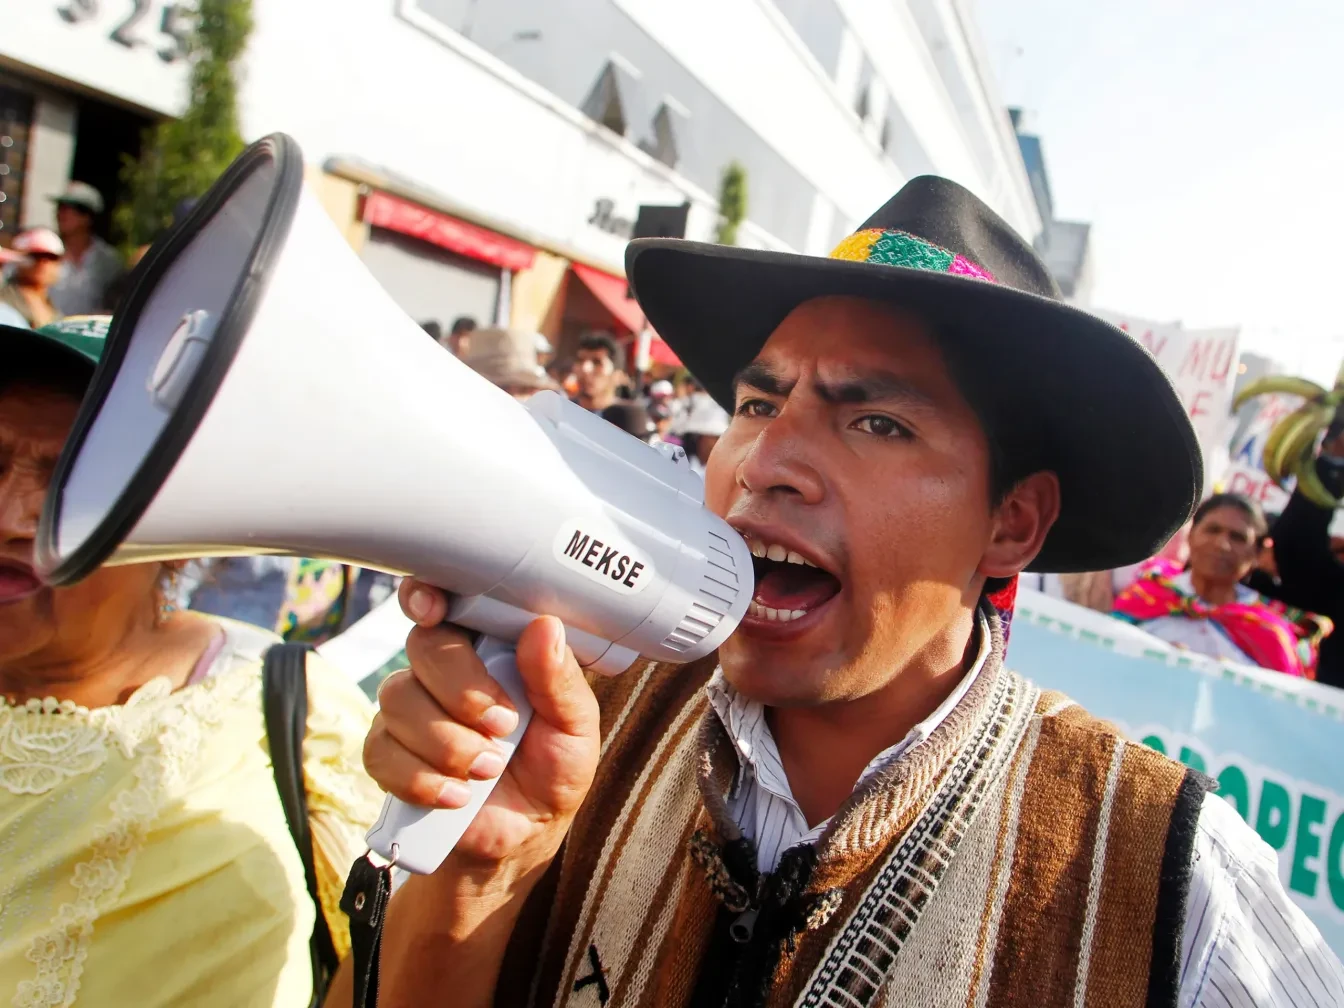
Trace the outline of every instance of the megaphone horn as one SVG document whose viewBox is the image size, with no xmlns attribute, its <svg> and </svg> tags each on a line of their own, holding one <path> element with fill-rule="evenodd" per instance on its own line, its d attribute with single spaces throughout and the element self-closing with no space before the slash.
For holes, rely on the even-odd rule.
<svg viewBox="0 0 1344 1008">
<path fill-rule="evenodd" d="M 732 632 L 751 601 L 752 561 L 744 540 L 702 506 L 702 486 L 680 449 L 647 446 L 553 392 L 540 393 L 523 406 L 431 341 L 371 277 L 302 181 L 302 155 L 293 140 L 277 133 L 250 146 L 145 262 L 140 278 L 111 326 L 104 355 L 58 464 L 37 535 L 37 564 L 51 583 L 69 584 L 104 564 L 255 553 L 316 557 L 418 576 L 452 593 L 451 620 L 483 634 L 477 650 L 520 711 L 520 726 L 502 748 L 510 754 L 531 715 L 513 663 L 512 641 L 537 614 L 558 616 L 580 663 L 603 673 L 621 672 L 638 657 L 687 662 L 711 652 Z M 473 800 L 465 809 L 428 811 L 389 799 L 369 836 L 370 847 L 415 872 L 433 871 L 457 841 L 495 782 L 471 782 Z"/>
</svg>

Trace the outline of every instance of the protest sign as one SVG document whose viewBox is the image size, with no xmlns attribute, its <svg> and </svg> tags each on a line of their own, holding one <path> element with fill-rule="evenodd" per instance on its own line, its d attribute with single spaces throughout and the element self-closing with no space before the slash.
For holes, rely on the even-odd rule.
<svg viewBox="0 0 1344 1008">
<path fill-rule="evenodd" d="M 1178 323 L 1157 323 L 1134 316 L 1098 311 L 1098 315 L 1129 333 L 1149 350 L 1170 379 L 1194 426 L 1206 463 L 1206 484 L 1210 486 L 1223 475 L 1217 462 L 1231 428 L 1230 405 L 1237 364 L 1240 332 L 1236 328 L 1199 330 L 1185 329 Z"/>
<path fill-rule="evenodd" d="M 1344 954 L 1344 779 L 1337 756 L 1344 746 L 1344 691 L 1256 668 L 1221 663 L 1172 648 L 1119 621 L 1034 592 L 1021 591 L 1008 652 L 1008 665 L 1043 686 L 1061 690 L 1093 713 L 1118 725 L 1125 734 L 1216 778 L 1220 793 L 1278 854 L 1281 879 L 1291 898 L 1305 911 L 1337 954 Z"/>
<path fill-rule="evenodd" d="M 1229 466 L 1223 481 L 1227 492 L 1241 493 L 1254 500 L 1270 513 L 1281 513 L 1288 500 L 1288 493 L 1272 482 L 1264 471 L 1263 454 L 1265 440 L 1276 423 L 1297 408 L 1303 401 L 1300 397 L 1282 394 L 1272 394 L 1258 397 L 1256 414 L 1231 446 Z"/>
</svg>

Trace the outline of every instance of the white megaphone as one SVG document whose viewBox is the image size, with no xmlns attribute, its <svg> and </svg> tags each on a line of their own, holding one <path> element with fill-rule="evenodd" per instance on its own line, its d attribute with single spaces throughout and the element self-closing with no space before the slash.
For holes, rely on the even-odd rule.
<svg viewBox="0 0 1344 1008">
<path fill-rule="evenodd" d="M 37 562 L 48 582 L 68 585 L 103 565 L 192 557 L 268 553 L 325 558 L 420 577 L 452 593 L 451 621 L 482 633 L 477 650 L 523 716 L 504 749 L 510 756 L 531 715 L 513 663 L 513 640 L 538 613 L 559 616 L 581 665 L 608 674 L 624 671 L 638 656 L 682 663 L 710 653 L 735 629 L 750 600 L 753 584 L 750 550 L 726 523 L 703 508 L 701 482 L 678 449 L 650 447 L 554 393 L 541 393 L 522 406 L 430 340 L 373 279 L 302 182 L 302 154 L 292 139 L 277 133 L 250 146 L 145 262 L 138 282 L 112 324 L 105 352 L 57 468 L 38 533 Z M 458 841 L 494 785 L 472 781 L 473 800 L 462 810 L 421 810 L 389 798 L 367 839 L 373 850 L 413 872 L 432 872 Z M 323 419 L 322 440 L 305 444 L 317 406 Z"/>
</svg>

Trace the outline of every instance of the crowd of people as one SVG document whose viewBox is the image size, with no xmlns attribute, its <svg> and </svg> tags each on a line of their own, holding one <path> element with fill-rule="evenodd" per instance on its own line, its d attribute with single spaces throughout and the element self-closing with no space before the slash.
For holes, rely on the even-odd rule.
<svg viewBox="0 0 1344 1008">
<path fill-rule="evenodd" d="M 480 328 L 472 317 L 456 318 L 447 337 L 441 337 L 438 322 L 426 321 L 421 325 L 432 336 L 476 372 L 521 401 L 542 390 L 561 392 L 591 412 L 597 413 L 627 433 L 649 444 L 666 443 L 683 446 L 692 469 L 702 474 L 710 451 L 728 426 L 729 417 L 688 371 L 662 365 L 632 376 L 625 346 L 609 333 L 595 330 L 578 336 L 571 359 L 558 358 L 549 340 L 543 335 L 514 329 Z"/>
<path fill-rule="evenodd" d="M 776 987 L 799 997 L 892 870 L 903 871 L 906 924 L 932 929 L 924 955 L 896 959 L 906 932 L 887 929 L 867 947 L 868 980 L 841 954 L 816 1003 L 861 1003 L 880 986 L 923 992 L 931 1005 L 962 981 L 992 985 L 990 1004 L 1104 1000 L 1077 963 L 1104 943 L 1142 946 L 1143 956 L 1106 959 L 1116 983 L 1184 1007 L 1217 1004 L 1218 979 L 1247 991 L 1243 1005 L 1344 1004 L 1340 964 L 1278 885 L 1272 852 L 1195 776 L 1131 745 L 1063 699 L 1035 689 L 1002 667 L 1017 580 L 1129 621 L 1171 646 L 1344 687 L 1344 565 L 1328 512 L 1297 493 L 1272 522 L 1249 499 L 1219 492 L 1193 507 L 1189 433 L 1177 422 L 1151 431 L 1172 476 L 1133 528 L 1106 529 L 1106 506 L 1072 490 L 1108 479 L 1106 452 L 1042 459 L 1013 437 L 989 392 L 995 369 L 936 339 L 936 296 L 905 314 L 905 287 L 853 297 L 866 272 L 827 288 L 835 263 L 957 274 L 965 297 L 994 282 L 1050 299 L 1036 255 L 960 188 L 908 189 L 832 256 L 759 281 L 791 307 L 748 333 L 714 318 L 711 295 L 700 291 L 706 333 L 744 342 L 745 372 L 638 371 L 610 333 L 581 333 L 563 360 L 545 336 L 461 319 L 422 326 L 444 349 L 516 400 L 556 391 L 647 444 L 678 443 L 706 484 L 707 505 L 737 522 L 757 560 L 758 595 L 776 597 L 795 625 L 752 614 L 714 663 L 661 678 L 647 671 L 590 687 L 548 620 L 532 625 L 518 655 L 538 713 L 513 772 L 489 756 L 510 715 L 443 618 L 445 599 L 430 586 L 325 560 L 258 556 L 109 567 L 70 587 L 44 586 L 33 567 L 34 538 L 55 462 L 97 363 L 127 266 L 93 228 L 103 198 L 75 182 L 56 198 L 58 231 L 25 230 L 6 252 L 0 314 L 0 976 L 17 1004 L 368 1005 L 381 974 L 384 1004 L 517 1004 L 530 988 L 550 1000 L 592 986 L 598 1004 L 763 1005 Z M 464 779 L 512 774 L 441 880 L 412 880 L 393 901 L 380 965 L 350 961 L 358 947 L 341 893 L 385 790 L 421 805 L 460 806 Z M 413 620 L 412 669 L 394 674 L 374 700 L 305 646 L 329 639 L 396 594 Z M 1171 396 L 1152 362 L 1117 332 L 1081 331 L 1154 397 Z M 1344 491 L 1344 423 L 1322 445 L 1322 480 Z M 1144 899 L 1070 876 L 1066 867 L 1106 862 Z M 951 869 L 919 844 L 955 820 L 938 857 L 965 841 L 978 857 Z M 1132 388 L 1113 395 L 1090 363 L 1075 376 L 1125 416 Z M 1161 837 L 1108 853 L 1096 821 L 1106 814 L 1116 835 Z M 1009 842 L 1002 895 L 976 873 Z M 622 714 L 599 770 L 598 711 Z M 945 216 L 969 222 L 965 233 L 912 233 Z M 695 351 L 702 332 L 669 326 L 669 343 Z M 1040 558 L 1087 574 L 1023 575 Z M 819 637 L 808 616 L 833 604 L 835 625 Z M 597 851 L 608 857 L 605 888 L 593 889 Z M 870 703 L 882 716 L 828 714 Z M 1186 894 L 1204 894 L 1208 930 Z M 1082 324 L 1043 314 L 1031 326 Z M 561 940 L 585 920 L 583 942 Z M 647 914 L 652 899 L 676 913 Z"/>
</svg>

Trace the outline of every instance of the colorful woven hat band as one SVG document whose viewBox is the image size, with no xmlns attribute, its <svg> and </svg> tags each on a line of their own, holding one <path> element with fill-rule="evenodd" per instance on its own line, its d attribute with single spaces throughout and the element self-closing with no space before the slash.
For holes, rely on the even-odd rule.
<svg viewBox="0 0 1344 1008">
<path fill-rule="evenodd" d="M 961 255 L 950 251 L 916 236 L 897 230 L 867 229 L 855 233 L 844 239 L 828 257 L 835 259 L 872 263 L 968 276 L 994 283 L 998 282 L 992 273 Z"/>
</svg>

